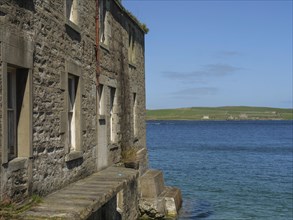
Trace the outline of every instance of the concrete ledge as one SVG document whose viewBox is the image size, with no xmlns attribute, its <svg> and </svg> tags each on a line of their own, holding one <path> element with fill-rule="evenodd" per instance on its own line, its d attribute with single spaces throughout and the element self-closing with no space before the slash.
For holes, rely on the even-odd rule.
<svg viewBox="0 0 293 220">
<path fill-rule="evenodd" d="M 109 46 L 101 42 L 100 43 L 100 47 L 109 53 L 110 51 L 110 50 Z"/>
<path fill-rule="evenodd" d="M 140 183 L 141 197 L 146 198 L 155 198 L 159 196 L 164 190 L 164 182 L 163 175 L 162 171 L 158 170 L 148 170 L 144 175 L 140 177 Z"/>
<path fill-rule="evenodd" d="M 81 32 L 81 30 L 79 26 L 67 19 L 66 18 L 65 24 L 71 28 L 75 31 L 79 33 Z"/>
<path fill-rule="evenodd" d="M 129 62 L 129 67 L 135 69 L 137 68 L 136 64 L 130 61 Z"/>
<path fill-rule="evenodd" d="M 98 115 L 98 119 L 101 120 L 106 120 L 106 116 L 104 115 Z"/>
<path fill-rule="evenodd" d="M 180 189 L 179 189 L 175 187 L 170 187 L 166 186 L 164 191 L 160 196 L 164 198 L 165 198 L 165 205 L 166 215 L 169 217 L 174 217 L 178 216 L 179 209 L 181 208 L 182 204 L 182 197 Z"/>
<path fill-rule="evenodd" d="M 166 203 L 165 198 L 161 197 L 157 198 L 141 198 L 139 201 L 139 208 L 142 215 L 140 219 L 162 219 L 165 217 L 166 209 L 165 211 Z"/>
<path fill-rule="evenodd" d="M 71 152 L 65 156 L 65 161 L 67 162 L 81 158 L 83 158 L 83 152 L 81 151 L 74 151 L 72 152 Z"/>
<path fill-rule="evenodd" d="M 18 157 L 14 159 L 9 162 L 8 163 L 8 170 L 12 172 L 17 170 L 24 169 L 28 166 L 27 165 L 28 158 L 22 157 Z"/>
<path fill-rule="evenodd" d="M 136 180 L 138 177 L 138 172 L 135 170 L 129 169 L 122 167 L 115 167 L 113 166 L 92 175 L 82 180 L 76 182 L 44 198 L 43 202 L 37 205 L 24 213 L 20 215 L 20 219 L 28 220 L 29 219 L 48 219 L 71 220 L 78 220 L 87 219 L 92 213 L 96 211 L 109 201 L 115 196 L 131 182 Z"/>
<path fill-rule="evenodd" d="M 139 203 L 139 207 L 140 211 L 141 219 L 177 219 L 179 210 L 182 205 L 182 197 L 180 189 L 173 187 L 168 187 L 164 185 L 163 175 L 162 171 L 156 170 L 148 170 L 144 175 L 139 178 L 139 188 L 141 196 Z"/>
<path fill-rule="evenodd" d="M 143 148 L 138 151 L 137 150 L 136 157 L 136 158 L 139 162 L 139 168 L 140 176 L 141 176 L 147 171 L 148 167 L 148 158 L 147 149 L 145 148 Z"/>
</svg>

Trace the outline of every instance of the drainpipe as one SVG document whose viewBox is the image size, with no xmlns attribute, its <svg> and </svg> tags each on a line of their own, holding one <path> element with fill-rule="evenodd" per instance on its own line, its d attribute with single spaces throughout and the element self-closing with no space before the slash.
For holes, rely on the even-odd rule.
<svg viewBox="0 0 293 220">
<path fill-rule="evenodd" d="M 99 41 L 100 43 L 99 36 L 99 0 L 96 0 L 96 19 L 95 17 L 96 23 L 96 40 L 95 44 L 96 43 L 95 47 L 96 51 L 96 84 L 98 87 L 99 83 L 100 69 L 100 65 L 99 48 Z"/>
</svg>

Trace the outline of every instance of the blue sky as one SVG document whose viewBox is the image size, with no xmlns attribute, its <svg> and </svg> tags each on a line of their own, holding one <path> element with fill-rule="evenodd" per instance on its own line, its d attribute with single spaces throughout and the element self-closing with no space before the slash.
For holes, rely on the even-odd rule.
<svg viewBox="0 0 293 220">
<path fill-rule="evenodd" d="M 259 106 L 292 108 L 292 1 L 277 0 L 273 1 L 205 1 L 191 0 L 187 1 L 177 0 L 164 1 L 154 0 L 122 0 L 123 5 L 140 20 L 147 25 L 150 31 L 146 36 L 146 71 L 147 109 L 175 108 L 199 106 Z"/>
</svg>

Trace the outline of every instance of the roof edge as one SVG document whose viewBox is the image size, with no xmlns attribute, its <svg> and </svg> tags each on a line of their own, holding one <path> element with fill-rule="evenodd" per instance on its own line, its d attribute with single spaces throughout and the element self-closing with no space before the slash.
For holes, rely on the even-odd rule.
<svg viewBox="0 0 293 220">
<path fill-rule="evenodd" d="M 125 8 L 119 0 L 113 0 L 120 9 L 135 23 L 146 35 L 149 31 L 148 27 L 143 23 L 138 20 L 132 13 Z"/>
</svg>

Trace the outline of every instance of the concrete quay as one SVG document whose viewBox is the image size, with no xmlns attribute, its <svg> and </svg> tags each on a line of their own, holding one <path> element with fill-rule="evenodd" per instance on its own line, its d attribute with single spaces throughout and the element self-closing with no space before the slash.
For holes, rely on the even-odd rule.
<svg viewBox="0 0 293 220">
<path fill-rule="evenodd" d="M 182 199 L 181 190 L 175 187 L 166 186 L 164 182 L 163 172 L 159 170 L 152 170 L 150 169 L 143 175 L 139 178 L 139 182 L 141 197 L 139 201 L 139 205 L 140 211 L 142 215 L 141 219 L 175 219 L 178 217 L 179 211 L 182 205 Z"/>
<path fill-rule="evenodd" d="M 138 175 L 138 171 L 122 167 L 115 167 L 113 166 L 92 175 L 82 180 L 76 182 L 68 186 L 45 197 L 42 202 L 33 207 L 21 215 L 21 219 L 27 220 L 50 219 L 70 220 L 95 219 L 115 219 L 120 215 L 119 219 L 124 219 L 122 214 L 117 212 L 117 201 L 116 197 L 118 193 L 125 189 L 132 182 L 136 182 Z M 133 198 L 128 198 L 134 202 L 138 201 L 134 193 Z M 109 201 L 113 204 L 107 205 Z M 103 211 L 103 207 L 105 207 L 105 211 Z M 129 204 L 129 201 L 125 202 Z"/>
</svg>

